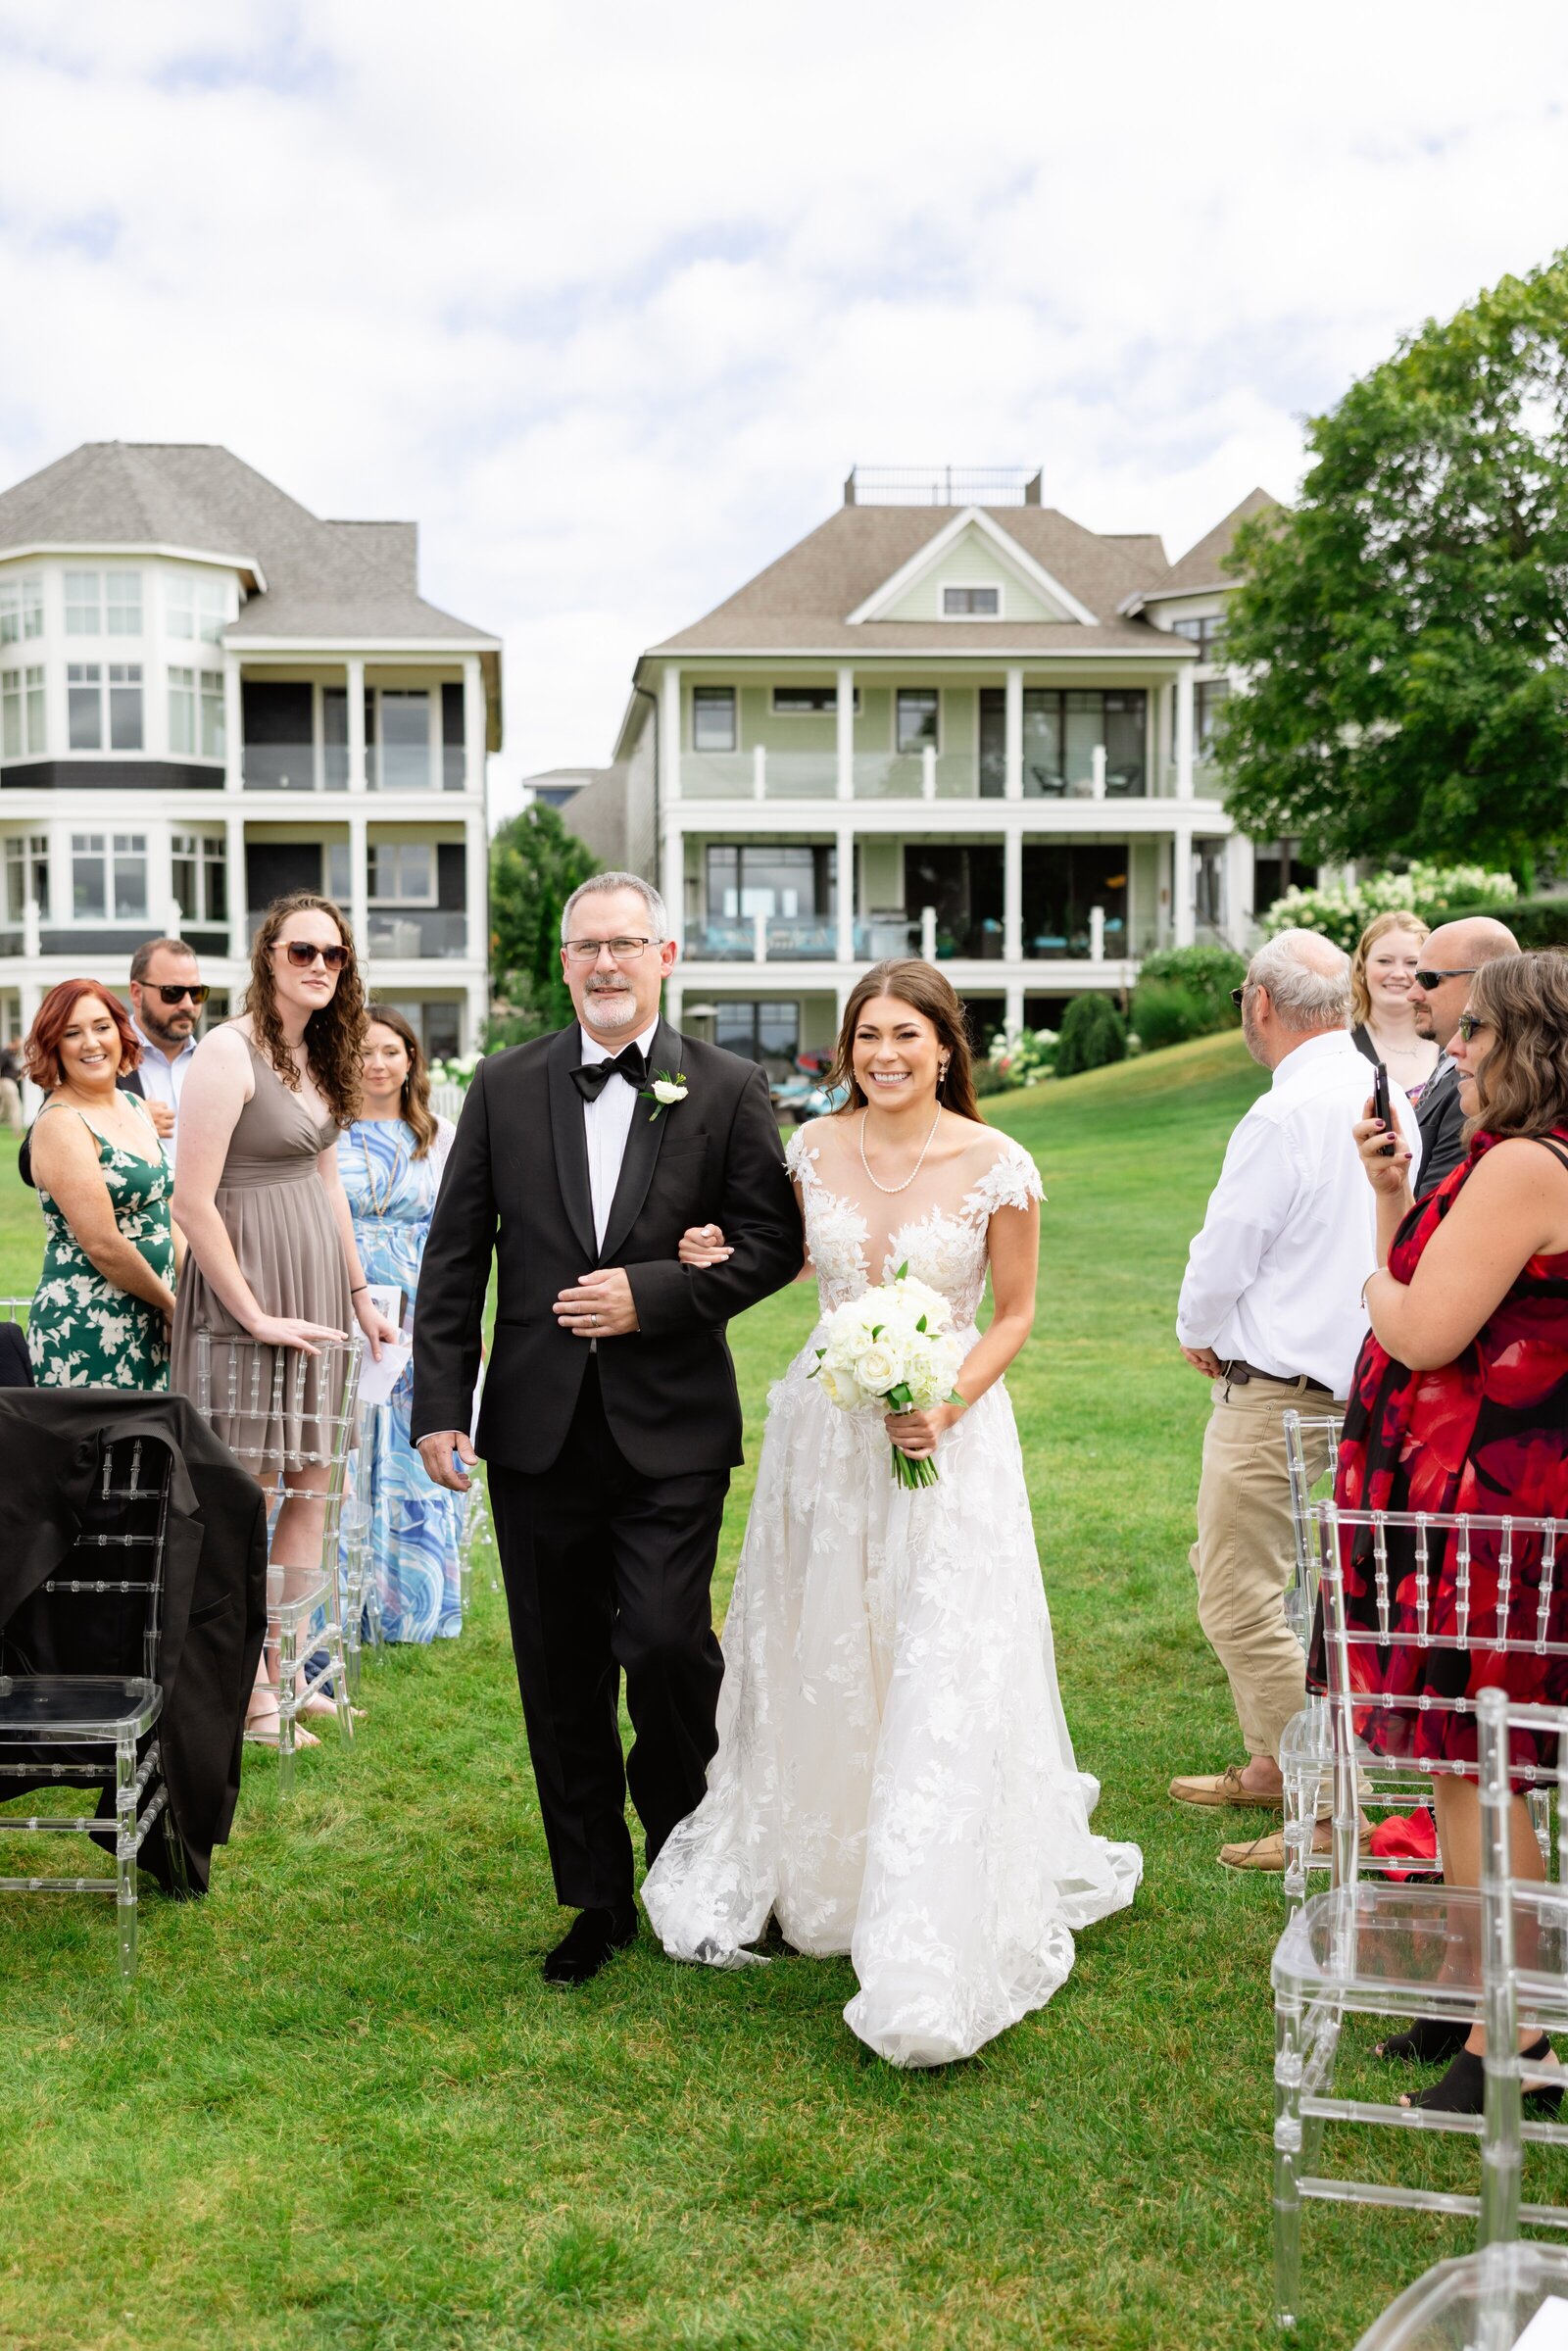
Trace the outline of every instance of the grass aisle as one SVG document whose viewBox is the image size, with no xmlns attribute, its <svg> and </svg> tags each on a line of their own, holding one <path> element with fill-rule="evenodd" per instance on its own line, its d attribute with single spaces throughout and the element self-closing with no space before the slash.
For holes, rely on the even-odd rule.
<svg viewBox="0 0 1568 2351">
<path fill-rule="evenodd" d="M 270 1759 L 249 1762 L 238 1823 L 204 1905 L 144 1905 L 142 1979 L 128 2006 L 113 1980 L 108 1904 L 0 1902 L 0 2338 L 10 2351 L 162 2351 L 169 2345 L 515 2351 L 619 2344 L 645 2351 L 895 2351 L 901 2346 L 1248 2347 L 1268 2339 L 1269 1956 L 1282 1918 L 1278 1880 L 1235 1878 L 1214 1865 L 1221 1829 L 1165 1801 L 1173 1771 L 1221 1765 L 1237 1750 L 1225 1689 L 1195 1623 L 1186 1550 L 1206 1388 L 1175 1355 L 1169 1325 L 1183 1256 L 1227 1133 L 1258 1083 L 1230 1038 L 1090 1079 L 1001 1116 L 1041 1160 L 1049 1190 L 1037 1336 L 1013 1378 L 1069 1715 L 1082 1763 L 1104 1781 L 1100 1826 L 1144 1844 L 1148 1876 L 1136 1907 L 1081 1938 L 1077 1971 L 1053 2004 L 963 2068 L 903 2077 L 866 2056 L 842 2025 L 850 1968 L 796 1959 L 727 1976 L 670 1968 L 648 1941 L 581 1994 L 547 1994 L 537 1961 L 557 1933 L 499 1596 L 480 1562 L 474 1621 L 460 1644 L 389 1656 L 368 1672 L 368 1719 L 352 1750 L 305 1759 L 298 1802 L 281 1812 Z M 1305 2347 L 1346 2344 L 1425 2263 L 1468 2242 L 1464 2227 L 1320 2207 L 1308 2212 Z M 767 1385 L 810 1321 L 802 1291 L 760 1307 L 734 1334 L 754 1454 Z M 0 1292 L 32 1286 L 37 1211 L 7 1169 L 0 1198 Z M 1471 2148 L 1392 2149 L 1459 2184 L 1475 2170 Z M 750 1475 L 732 1494 L 719 1597 L 728 1592 Z"/>
</svg>

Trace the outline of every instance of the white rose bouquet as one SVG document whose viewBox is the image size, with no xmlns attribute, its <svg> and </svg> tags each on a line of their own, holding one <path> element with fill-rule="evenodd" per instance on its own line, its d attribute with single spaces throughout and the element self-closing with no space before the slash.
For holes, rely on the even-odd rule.
<svg viewBox="0 0 1568 2351">
<path fill-rule="evenodd" d="M 818 1362 L 809 1376 L 817 1379 L 830 1403 L 840 1410 L 891 1412 L 931 1409 L 943 1402 L 963 1402 L 954 1385 L 962 1359 L 958 1342 L 948 1330 L 952 1309 L 943 1295 L 908 1274 L 906 1263 L 899 1268 L 893 1281 L 840 1306 L 825 1320 L 825 1345 L 816 1348 Z M 932 1459 L 912 1459 L 894 1445 L 891 1466 L 896 1482 L 911 1489 L 935 1485 L 939 1473 Z"/>
</svg>

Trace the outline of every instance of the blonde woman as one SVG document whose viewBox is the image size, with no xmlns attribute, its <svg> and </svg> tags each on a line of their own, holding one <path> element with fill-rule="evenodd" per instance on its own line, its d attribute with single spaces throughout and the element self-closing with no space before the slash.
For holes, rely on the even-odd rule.
<svg viewBox="0 0 1568 2351">
<path fill-rule="evenodd" d="M 1351 962 L 1352 1039 L 1368 1060 L 1385 1064 L 1413 1106 L 1432 1076 L 1441 1053 L 1436 1038 L 1418 1033 L 1415 1023 L 1416 991 L 1413 982 L 1429 928 L 1415 913 L 1395 909 L 1379 915 L 1363 930 Z"/>
</svg>

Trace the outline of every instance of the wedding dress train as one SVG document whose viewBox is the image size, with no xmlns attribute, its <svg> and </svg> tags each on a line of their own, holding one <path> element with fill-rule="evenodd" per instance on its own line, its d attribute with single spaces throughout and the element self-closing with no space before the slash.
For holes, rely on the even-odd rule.
<svg viewBox="0 0 1568 2351">
<path fill-rule="evenodd" d="M 911 1493 L 893 1482 L 881 1419 L 836 1411 L 811 1380 L 816 1333 L 771 1392 L 757 1487 L 725 1629 L 719 1740 L 703 1802 L 670 1836 L 643 1886 L 647 1914 L 672 1957 L 740 1965 L 772 1912 L 789 1943 L 811 1955 L 850 1953 L 859 1985 L 844 2016 L 861 2040 L 894 2064 L 926 2067 L 964 2057 L 1052 1997 L 1072 1968 L 1074 1932 L 1131 1903 L 1143 1871 L 1139 1848 L 1096 1837 L 1088 1826 L 1099 1784 L 1077 1770 L 1062 1708 L 1016 1429 L 1004 1384 L 989 1389 L 941 1441 L 938 1485 Z M 956 1173 L 935 1170 L 885 1239 L 877 1279 L 902 1265 L 949 1297 L 965 1349 L 976 1342 L 991 1215 L 1040 1197 L 1039 1174 L 1022 1147 L 988 1130 Z M 815 1123 L 797 1131 L 788 1150 L 824 1313 L 868 1287 L 876 1207 L 829 1188 Z"/>
</svg>

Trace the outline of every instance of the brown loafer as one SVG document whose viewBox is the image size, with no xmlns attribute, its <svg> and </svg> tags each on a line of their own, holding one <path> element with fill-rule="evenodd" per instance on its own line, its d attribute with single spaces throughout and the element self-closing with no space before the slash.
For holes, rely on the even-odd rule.
<svg viewBox="0 0 1568 2351">
<path fill-rule="evenodd" d="M 1225 1844 L 1217 1857 L 1222 1866 L 1239 1871 L 1257 1871 L 1282 1874 L 1287 1864 L 1283 1831 L 1272 1831 L 1250 1840 Z M 1314 1832 L 1314 1850 L 1327 1850 L 1329 1839 L 1321 1829 Z"/>
<path fill-rule="evenodd" d="M 1283 1812 L 1283 1794 L 1280 1790 L 1271 1795 L 1255 1793 L 1244 1786 L 1243 1767 L 1233 1764 L 1220 1775 L 1194 1775 L 1179 1777 L 1170 1782 L 1169 1794 L 1173 1799 L 1191 1805 L 1204 1807 L 1236 1807 Z"/>
</svg>

